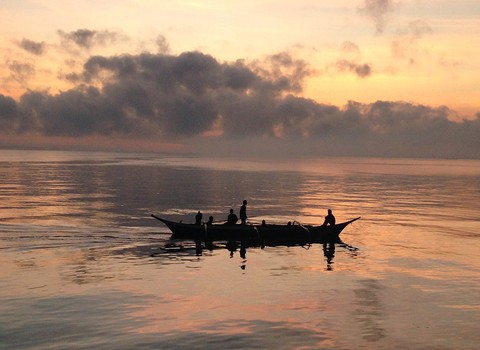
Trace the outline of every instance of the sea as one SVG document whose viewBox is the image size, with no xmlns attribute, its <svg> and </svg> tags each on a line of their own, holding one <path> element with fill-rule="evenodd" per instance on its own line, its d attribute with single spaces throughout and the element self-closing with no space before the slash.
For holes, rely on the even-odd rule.
<svg viewBox="0 0 480 350">
<path fill-rule="evenodd" d="M 229 159 L 183 154 L 0 150 L 0 349 L 413 349 L 479 349 L 480 340 L 480 160 L 355 158 Z M 200 210 L 205 221 L 211 215 L 217 221 L 225 220 L 231 207 L 237 214 L 244 199 L 248 200 L 248 222 L 321 224 L 330 208 L 339 223 L 361 216 L 341 233 L 341 242 L 325 245 L 248 247 L 245 253 L 222 242 L 198 252 L 192 242 L 170 242 L 170 230 L 150 214 L 177 221 L 192 222 Z"/>
</svg>

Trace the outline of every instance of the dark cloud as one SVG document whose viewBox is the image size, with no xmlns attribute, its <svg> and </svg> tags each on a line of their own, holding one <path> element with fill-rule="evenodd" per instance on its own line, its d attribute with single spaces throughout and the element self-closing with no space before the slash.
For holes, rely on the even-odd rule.
<svg viewBox="0 0 480 350">
<path fill-rule="evenodd" d="M 20 47 L 26 51 L 30 53 L 38 56 L 42 55 L 45 51 L 46 46 L 45 42 L 36 42 L 24 38 L 19 44 Z"/>
<path fill-rule="evenodd" d="M 11 79 L 12 79 L 22 84 L 26 83 L 35 73 L 35 67 L 31 64 L 17 61 L 13 61 L 8 64 L 8 67 L 10 71 Z"/>
<path fill-rule="evenodd" d="M 85 29 L 80 29 L 75 31 L 69 32 L 65 32 L 61 30 L 58 30 L 58 34 L 60 35 L 62 42 L 63 46 L 68 46 L 72 43 L 81 48 L 85 49 L 89 49 L 94 46 L 104 46 L 112 44 L 116 42 L 119 38 L 119 34 L 117 33 L 106 30 L 101 31 Z"/>
<path fill-rule="evenodd" d="M 283 52 L 278 54 L 269 56 L 265 61 L 261 63 L 259 70 L 258 67 L 255 71 L 268 80 L 274 82 L 279 88 L 283 90 L 300 92 L 302 89 L 304 79 L 315 72 L 304 60 L 294 59 L 290 54 Z"/>
<path fill-rule="evenodd" d="M 266 149 L 283 154 L 310 154 L 400 156 L 427 156 L 480 157 L 480 113 L 475 119 L 456 122 L 449 120 L 450 111 L 445 107 L 435 108 L 403 102 L 380 101 L 370 104 L 350 103 L 342 108 L 299 97 L 304 80 L 312 71 L 308 65 L 284 53 L 272 56 L 265 60 L 249 63 L 241 60 L 233 62 L 220 62 L 211 56 L 196 52 L 186 52 L 179 55 L 154 54 L 126 55 L 109 57 L 95 56 L 85 62 L 83 71 L 76 75 L 77 87 L 57 94 L 34 91 L 26 92 L 18 102 L 7 96 L 0 96 L 0 120 L 3 132 L 22 134 L 33 133 L 51 136 L 84 136 L 97 135 L 191 142 L 201 140 L 197 146 L 208 141 L 213 145 L 210 151 L 234 151 L 225 146 L 227 141 L 241 148 L 235 152 L 259 153 Z M 343 67 L 360 75 L 370 73 L 369 68 L 363 68 L 350 62 L 343 62 Z"/>
<path fill-rule="evenodd" d="M 18 116 L 16 103 L 15 100 L 10 97 L 6 96 L 0 95 L 0 129 L 4 132 L 8 132 L 14 129 L 17 116 Z"/>
<path fill-rule="evenodd" d="M 370 18 L 374 22 L 377 33 L 383 33 L 385 29 L 388 17 L 394 10 L 395 8 L 393 1 L 389 0 L 364 0 L 362 6 L 358 8 L 359 13 Z"/>
<path fill-rule="evenodd" d="M 158 48 L 158 52 L 162 54 L 166 54 L 170 52 L 170 45 L 164 35 L 159 35 L 156 40 L 156 44 Z"/>
<path fill-rule="evenodd" d="M 351 72 L 355 74 L 360 78 L 364 78 L 369 77 L 372 73 L 372 66 L 367 63 L 362 63 L 360 47 L 358 45 L 350 41 L 344 41 L 340 46 L 340 57 L 334 63 L 327 66 L 327 70 L 332 68 L 337 71 L 344 72 Z"/>
<path fill-rule="evenodd" d="M 341 59 L 342 60 L 338 60 L 335 64 L 336 68 L 341 71 L 350 71 L 355 73 L 358 77 L 363 78 L 370 76 L 372 72 L 372 69 L 370 65 L 365 63 L 363 64 L 359 64 L 355 62 L 349 60 Z"/>
</svg>

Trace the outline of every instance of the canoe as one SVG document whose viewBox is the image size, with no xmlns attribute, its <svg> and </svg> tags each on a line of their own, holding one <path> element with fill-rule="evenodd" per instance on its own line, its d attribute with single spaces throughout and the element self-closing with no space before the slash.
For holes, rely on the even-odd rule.
<svg viewBox="0 0 480 350">
<path fill-rule="evenodd" d="M 339 239 L 339 236 L 346 226 L 361 218 L 358 217 L 349 221 L 329 226 L 302 225 L 298 224 L 286 225 L 239 225 L 241 224 L 231 225 L 221 224 L 201 225 L 170 221 L 152 214 L 151 216 L 162 222 L 172 231 L 171 240 L 186 240 L 210 242 L 221 241 L 235 241 L 269 245 L 274 244 L 296 244 L 319 243 L 331 242 Z"/>
</svg>

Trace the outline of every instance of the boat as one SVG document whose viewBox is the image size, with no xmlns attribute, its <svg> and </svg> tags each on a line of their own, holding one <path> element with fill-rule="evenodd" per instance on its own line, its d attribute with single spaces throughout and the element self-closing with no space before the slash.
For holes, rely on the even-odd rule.
<svg viewBox="0 0 480 350">
<path fill-rule="evenodd" d="M 339 236 L 346 226 L 361 218 L 360 217 L 341 223 L 327 226 L 303 225 L 296 223 L 285 225 L 273 224 L 249 225 L 205 224 L 200 225 L 188 223 L 176 222 L 151 214 L 152 217 L 162 222 L 169 228 L 172 233 L 170 240 L 191 240 L 197 242 L 233 241 L 246 242 L 250 244 L 265 245 L 293 245 L 313 243 L 317 243 L 334 242 L 339 239 Z"/>
</svg>

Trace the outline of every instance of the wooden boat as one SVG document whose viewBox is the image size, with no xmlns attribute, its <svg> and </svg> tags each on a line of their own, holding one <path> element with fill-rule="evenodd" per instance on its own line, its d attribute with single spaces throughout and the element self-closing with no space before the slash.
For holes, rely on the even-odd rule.
<svg viewBox="0 0 480 350">
<path fill-rule="evenodd" d="M 350 224 L 361 217 L 356 218 L 349 221 L 329 226 L 320 226 L 295 224 L 289 225 L 239 225 L 213 224 L 209 225 L 205 224 L 201 225 L 170 221 L 152 214 L 152 216 L 165 224 L 172 232 L 171 239 L 209 242 L 222 241 L 232 241 L 247 242 L 251 244 L 268 245 L 276 244 L 279 245 L 317 243 L 332 242 L 338 240 L 341 232 Z"/>
</svg>

